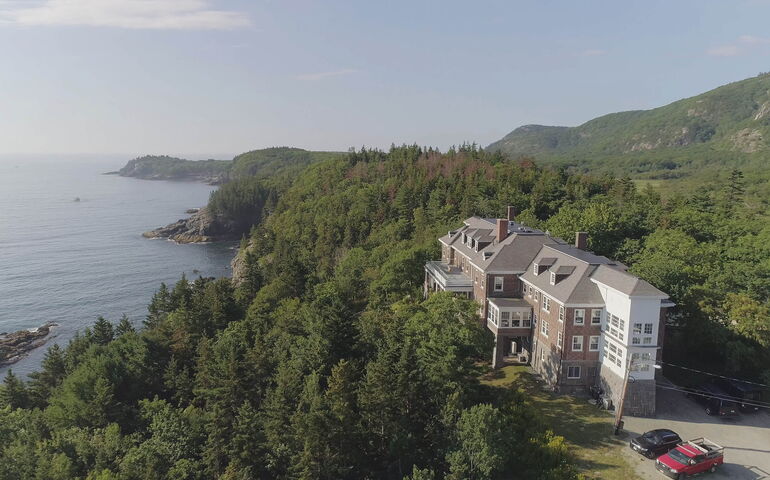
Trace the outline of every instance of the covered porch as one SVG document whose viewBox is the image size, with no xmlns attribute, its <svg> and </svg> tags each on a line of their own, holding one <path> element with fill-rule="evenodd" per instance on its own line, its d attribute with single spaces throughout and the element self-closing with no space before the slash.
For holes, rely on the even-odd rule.
<svg viewBox="0 0 770 480">
<path fill-rule="evenodd" d="M 440 261 L 428 261 L 425 266 L 424 296 L 427 297 L 429 293 L 439 291 L 449 291 L 469 299 L 473 299 L 473 282 L 468 276 L 464 274 L 460 268 Z"/>
<path fill-rule="evenodd" d="M 487 327 L 495 334 L 495 345 L 493 355 L 493 368 L 498 368 L 508 363 L 528 363 L 531 358 L 531 336 L 532 308 L 524 299 L 510 298 L 489 298 L 488 303 Z"/>
</svg>

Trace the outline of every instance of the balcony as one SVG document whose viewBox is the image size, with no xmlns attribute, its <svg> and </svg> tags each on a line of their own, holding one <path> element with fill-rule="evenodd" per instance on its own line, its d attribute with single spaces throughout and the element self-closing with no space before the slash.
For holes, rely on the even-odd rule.
<svg viewBox="0 0 770 480">
<path fill-rule="evenodd" d="M 436 291 L 438 290 L 473 294 L 473 281 L 468 276 L 464 274 L 460 268 L 440 261 L 430 261 L 425 264 L 426 278 L 426 288 L 430 291 Z"/>
</svg>

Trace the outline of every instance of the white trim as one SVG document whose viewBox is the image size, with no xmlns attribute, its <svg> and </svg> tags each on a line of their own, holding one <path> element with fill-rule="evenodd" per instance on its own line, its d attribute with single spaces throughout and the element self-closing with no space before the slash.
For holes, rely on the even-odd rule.
<svg viewBox="0 0 770 480">
<path fill-rule="evenodd" d="M 573 335 L 572 338 L 571 347 L 571 351 L 576 352 L 581 352 L 583 351 L 584 343 L 584 336 L 580 335 Z M 580 348 L 578 349 L 575 348 L 576 345 L 575 340 L 579 338 L 580 339 L 579 344 Z"/>
<path fill-rule="evenodd" d="M 585 309 L 579 308 L 574 308 L 573 311 L 573 325 L 576 326 L 584 326 L 586 325 L 585 318 Z M 577 323 L 577 319 L 578 317 L 577 313 L 578 311 L 582 312 L 582 323 Z"/>
<path fill-rule="evenodd" d="M 575 365 L 571 366 L 567 366 L 567 378 L 570 379 L 578 379 L 582 378 L 582 369 L 580 365 Z M 578 374 L 577 376 L 570 376 L 570 372 L 569 374 L 570 369 L 575 369 L 576 367 Z"/>
</svg>

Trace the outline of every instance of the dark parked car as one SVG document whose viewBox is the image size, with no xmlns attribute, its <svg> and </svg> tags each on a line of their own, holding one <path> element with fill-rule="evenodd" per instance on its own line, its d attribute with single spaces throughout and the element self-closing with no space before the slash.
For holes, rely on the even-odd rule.
<svg viewBox="0 0 770 480">
<path fill-rule="evenodd" d="M 708 382 L 689 390 L 686 394 L 688 397 L 705 406 L 705 411 L 708 415 L 725 417 L 738 415 L 738 406 L 736 402 L 731 400 L 729 394 L 713 382 Z"/>
<path fill-rule="evenodd" d="M 732 397 L 738 399 L 739 405 L 742 412 L 755 412 L 759 410 L 758 404 L 762 399 L 763 388 L 757 385 L 736 380 L 719 378 L 717 382 L 720 387 Z"/>
<path fill-rule="evenodd" d="M 669 451 L 677 446 L 682 440 L 678 434 L 668 429 L 657 429 L 645 433 L 631 440 L 630 447 L 635 451 L 649 458 L 654 458 Z"/>
</svg>

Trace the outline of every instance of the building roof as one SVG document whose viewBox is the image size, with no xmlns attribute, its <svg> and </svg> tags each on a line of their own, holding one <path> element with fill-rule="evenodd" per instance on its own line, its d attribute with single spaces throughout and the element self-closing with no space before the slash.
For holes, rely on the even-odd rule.
<svg viewBox="0 0 770 480">
<path fill-rule="evenodd" d="M 549 272 L 557 272 L 556 283 L 551 285 L 549 273 L 545 271 L 536 276 L 533 268 L 528 268 L 521 278 L 563 304 L 582 304 L 589 305 L 605 303 L 596 283 L 601 283 L 630 296 L 645 296 L 666 298 L 667 295 L 643 280 L 627 272 L 627 267 L 620 263 L 570 245 L 562 244 L 544 245 L 533 261 L 539 265 L 549 265 Z"/>
<path fill-rule="evenodd" d="M 667 298 L 667 295 L 647 282 L 625 271 L 610 267 L 606 265 L 600 265 L 590 278 L 595 281 L 609 286 L 629 296 L 659 296 Z"/>
<path fill-rule="evenodd" d="M 468 257 L 473 264 L 485 272 L 522 272 L 526 270 L 534 257 L 544 244 L 556 244 L 564 242 L 541 231 L 513 221 L 508 221 L 508 236 L 498 244 L 496 240 L 496 227 L 497 219 L 472 217 L 464 221 L 465 225 L 458 230 L 450 232 L 438 240 L 444 244 L 453 246 L 456 250 Z M 463 233 L 480 243 L 489 243 L 478 249 L 471 248 L 462 242 Z"/>
<path fill-rule="evenodd" d="M 498 298 L 490 297 L 488 299 L 489 303 L 493 304 L 499 308 L 514 308 L 531 309 L 532 307 L 528 302 L 522 299 L 514 298 Z"/>
<path fill-rule="evenodd" d="M 621 263 L 579 248 L 549 234 L 514 221 L 508 221 L 508 236 L 498 244 L 496 239 L 497 219 L 474 217 L 464 220 L 464 226 L 440 238 L 440 242 L 453 248 L 470 259 L 471 263 L 486 273 L 519 273 L 522 279 L 563 304 L 599 305 L 604 303 L 598 284 L 606 285 L 629 296 L 660 297 L 663 307 L 668 296 L 643 280 L 627 272 L 628 268 Z M 463 242 L 463 233 L 476 241 L 476 248 L 470 247 Z M 548 271 L 536 275 L 531 267 L 534 262 L 541 267 L 547 267 Z M 555 285 L 550 284 L 550 272 L 557 273 Z"/>
</svg>

